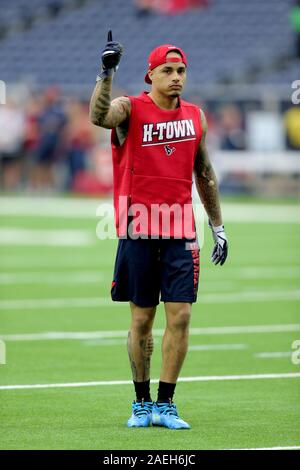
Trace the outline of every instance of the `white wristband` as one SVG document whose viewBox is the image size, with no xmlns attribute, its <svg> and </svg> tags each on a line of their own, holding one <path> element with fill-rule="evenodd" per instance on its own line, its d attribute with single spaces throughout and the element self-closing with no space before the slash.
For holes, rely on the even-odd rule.
<svg viewBox="0 0 300 470">
<path fill-rule="evenodd" d="M 221 226 L 215 226 L 217 227 L 212 226 L 213 231 L 216 233 L 223 231 L 224 231 L 224 225 L 219 225 Z"/>
</svg>

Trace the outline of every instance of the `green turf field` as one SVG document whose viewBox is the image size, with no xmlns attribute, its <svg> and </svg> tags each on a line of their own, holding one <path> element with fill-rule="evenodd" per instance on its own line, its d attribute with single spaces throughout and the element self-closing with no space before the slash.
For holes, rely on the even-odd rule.
<svg viewBox="0 0 300 470">
<path fill-rule="evenodd" d="M 225 266 L 216 268 L 208 261 L 212 246 L 210 233 L 205 229 L 206 240 L 202 252 L 199 299 L 193 309 L 189 352 L 181 374 L 187 380 L 178 383 L 175 398 L 180 413 L 193 427 L 188 431 L 173 431 L 161 428 L 127 429 L 125 423 L 130 414 L 133 391 L 131 383 L 113 383 L 131 379 L 125 343 L 129 314 L 127 304 L 111 303 L 109 296 L 117 240 L 96 240 L 95 202 L 58 199 L 31 200 L 3 197 L 0 201 L 0 282 L 1 336 L 6 346 L 6 365 L 0 365 L 0 408 L 1 416 L 0 449 L 199 449 L 300 447 L 300 365 L 292 362 L 292 343 L 300 338 L 299 300 L 300 256 L 299 248 L 300 226 L 299 207 L 294 202 L 245 200 L 224 202 L 226 228 L 230 243 L 230 256 Z M 158 379 L 160 366 L 160 343 L 164 319 L 163 305 L 158 308 L 155 324 L 155 349 L 152 362 L 152 379 Z M 156 398 L 157 383 L 152 383 L 152 395 Z M 44 387 L 10 387 L 39 385 Z M 299 363 L 300 353 L 293 358 Z"/>
</svg>

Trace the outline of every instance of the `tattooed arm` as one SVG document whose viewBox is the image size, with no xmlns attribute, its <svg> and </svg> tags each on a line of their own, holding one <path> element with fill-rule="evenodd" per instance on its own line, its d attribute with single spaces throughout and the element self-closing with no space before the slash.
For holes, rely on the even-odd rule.
<svg viewBox="0 0 300 470">
<path fill-rule="evenodd" d="M 203 136 L 199 146 L 194 166 L 195 180 L 198 193 L 207 213 L 208 216 L 213 226 L 218 226 L 222 225 L 222 218 L 219 199 L 218 185 L 216 177 L 209 158 L 205 143 L 207 128 L 207 124 L 205 116 L 202 110 L 200 109 L 203 132 Z"/>
<path fill-rule="evenodd" d="M 97 82 L 90 102 L 90 119 L 93 124 L 104 128 L 111 129 L 121 125 L 124 122 L 129 119 L 131 107 L 130 99 L 123 96 L 115 99 L 111 101 L 112 83 L 112 76 L 108 76 Z"/>
</svg>

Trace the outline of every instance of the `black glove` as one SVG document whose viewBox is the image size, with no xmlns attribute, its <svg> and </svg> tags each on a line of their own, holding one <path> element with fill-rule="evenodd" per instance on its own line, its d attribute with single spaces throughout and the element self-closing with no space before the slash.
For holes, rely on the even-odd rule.
<svg viewBox="0 0 300 470">
<path fill-rule="evenodd" d="M 224 226 L 223 225 L 218 227 L 213 227 L 209 219 L 209 225 L 212 231 L 212 233 L 215 244 L 211 257 L 211 261 L 216 265 L 220 263 L 221 266 L 225 263 L 228 253 L 228 244 L 226 235 L 224 230 Z"/>
<path fill-rule="evenodd" d="M 123 46 L 117 42 L 112 40 L 112 34 L 111 29 L 108 33 L 107 43 L 105 47 L 102 52 L 102 70 L 99 77 L 103 78 L 112 75 L 113 71 L 117 70 L 121 57 L 123 53 Z"/>
</svg>

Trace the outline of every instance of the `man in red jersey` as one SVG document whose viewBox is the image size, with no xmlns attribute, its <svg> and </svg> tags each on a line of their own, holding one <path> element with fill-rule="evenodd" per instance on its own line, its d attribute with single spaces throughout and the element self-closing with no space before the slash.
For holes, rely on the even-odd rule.
<svg viewBox="0 0 300 470">
<path fill-rule="evenodd" d="M 227 256 L 227 242 L 220 209 L 217 181 L 209 159 L 205 144 L 207 125 L 204 113 L 195 105 L 180 98 L 186 79 L 187 58 L 183 50 L 173 45 L 161 45 L 151 52 L 145 81 L 151 85 L 150 93 L 144 92 L 138 97 L 124 96 L 111 100 L 112 82 L 123 52 L 121 44 L 113 41 L 110 31 L 107 44 L 102 53 L 102 66 L 90 104 L 90 119 L 97 126 L 112 129 L 112 148 L 114 175 L 114 199 L 116 226 L 119 239 L 111 293 L 113 301 L 129 301 L 132 319 L 128 340 L 128 350 L 136 396 L 132 406 L 132 414 L 127 423 L 127 427 L 146 427 L 150 424 L 175 429 L 190 429 L 189 424 L 179 417 L 173 398 L 177 380 L 188 348 L 188 337 L 192 303 L 196 302 L 199 272 L 199 249 L 195 229 L 191 195 L 193 172 L 199 195 L 207 213 L 215 244 L 212 255 L 212 262 L 223 265 Z M 152 328 L 157 306 L 160 300 L 164 302 L 166 317 L 166 327 L 162 342 L 162 362 L 157 401 L 153 403 L 150 394 L 150 361 L 153 350 Z"/>
</svg>

